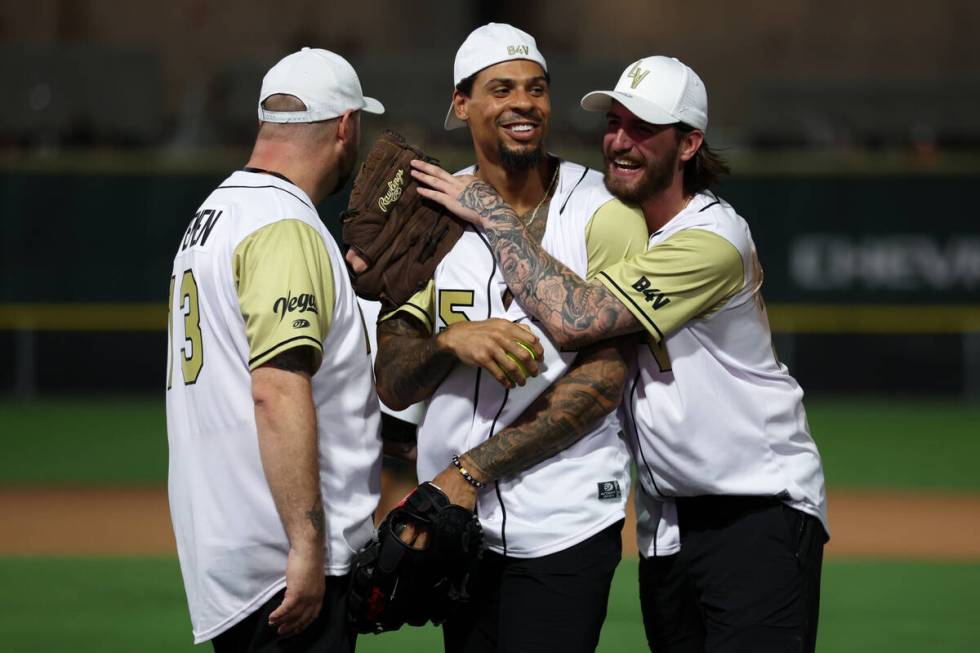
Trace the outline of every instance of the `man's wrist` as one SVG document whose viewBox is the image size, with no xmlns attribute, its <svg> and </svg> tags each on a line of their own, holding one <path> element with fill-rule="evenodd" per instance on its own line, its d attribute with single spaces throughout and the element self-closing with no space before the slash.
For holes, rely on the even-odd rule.
<svg viewBox="0 0 980 653">
<path fill-rule="evenodd" d="M 456 352 L 452 343 L 453 336 L 450 332 L 452 329 L 453 325 L 449 325 L 435 336 L 434 340 L 437 354 L 454 358 L 457 358 Z"/>
<path fill-rule="evenodd" d="M 306 536 L 290 538 L 290 549 L 305 556 L 314 556 L 316 555 L 325 556 L 325 542 L 322 534 L 310 536 Z"/>
<path fill-rule="evenodd" d="M 463 469 L 478 483 L 482 485 L 487 485 L 495 480 L 485 470 L 480 467 L 469 453 L 464 453 L 458 457 L 459 461 L 459 467 Z"/>
</svg>

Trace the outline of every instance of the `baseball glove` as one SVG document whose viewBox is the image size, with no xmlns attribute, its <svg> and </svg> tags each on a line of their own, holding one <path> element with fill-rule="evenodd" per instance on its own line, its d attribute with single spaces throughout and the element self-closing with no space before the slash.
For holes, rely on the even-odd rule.
<svg viewBox="0 0 980 653">
<path fill-rule="evenodd" d="M 353 284 L 358 295 L 366 299 L 380 300 L 388 310 L 404 303 L 431 279 L 437 265 L 462 234 L 463 225 L 443 208 L 417 194 L 417 183 L 411 175 L 410 160 L 420 159 L 439 165 L 437 161 L 406 142 L 402 136 L 392 131 L 385 131 L 369 152 L 355 180 L 347 209 L 341 215 L 344 243 L 355 250 L 369 265 L 368 269 L 354 277 Z"/>
<path fill-rule="evenodd" d="M 354 629 L 362 633 L 378 633 L 397 629 L 406 623 L 417 627 L 429 621 L 439 625 L 457 608 L 469 601 L 470 580 L 477 568 L 483 552 L 483 532 L 476 515 L 463 507 L 451 504 L 446 496 L 439 488 L 427 482 L 420 485 L 389 513 L 379 527 L 377 537 L 355 556 L 348 599 L 349 619 Z M 400 539 L 399 535 L 408 523 L 428 532 L 428 546 L 422 550 L 414 548 Z"/>
</svg>

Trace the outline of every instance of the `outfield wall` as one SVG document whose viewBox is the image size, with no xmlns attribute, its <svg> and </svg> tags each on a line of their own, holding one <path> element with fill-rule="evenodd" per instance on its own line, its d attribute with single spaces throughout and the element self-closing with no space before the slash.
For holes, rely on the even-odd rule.
<svg viewBox="0 0 980 653">
<path fill-rule="evenodd" d="M 809 391 L 980 395 L 980 236 L 971 192 L 980 175 L 840 175 L 758 174 L 735 176 L 720 191 L 751 224 L 766 277 L 764 291 L 779 353 Z M 224 175 L 207 172 L 168 172 L 136 165 L 129 170 L 74 169 L 55 171 L 5 169 L 0 180 L 0 392 L 93 391 L 152 391 L 161 387 L 165 357 L 165 301 L 173 252 L 198 204 Z M 319 208 L 322 216 L 336 234 L 336 216 L 345 205 L 345 194 L 326 200 Z"/>
</svg>

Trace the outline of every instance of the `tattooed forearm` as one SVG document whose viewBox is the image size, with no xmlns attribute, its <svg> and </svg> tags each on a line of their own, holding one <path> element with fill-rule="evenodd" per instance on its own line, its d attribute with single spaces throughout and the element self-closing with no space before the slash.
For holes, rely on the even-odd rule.
<svg viewBox="0 0 980 653">
<path fill-rule="evenodd" d="M 313 527 L 318 536 L 322 537 L 325 531 L 325 517 L 324 510 L 321 498 L 317 497 L 311 509 L 306 512 L 306 516 L 310 523 Z"/>
<path fill-rule="evenodd" d="M 436 339 L 429 337 L 423 327 L 411 317 L 397 315 L 378 324 L 378 352 L 375 364 L 376 387 L 381 400 L 392 409 L 400 410 L 429 397 L 452 368 L 456 359 L 452 354 L 439 348 Z"/>
<path fill-rule="evenodd" d="M 505 203 L 492 187 L 481 181 L 474 181 L 465 188 L 459 198 L 461 204 L 483 216 L 487 234 L 509 287 L 527 309 L 541 321 L 552 336 L 564 348 L 575 348 L 610 337 L 641 330 L 640 325 L 626 307 L 598 282 L 587 282 L 552 257 L 530 235 L 511 207 Z"/>
<path fill-rule="evenodd" d="M 551 457 L 573 444 L 586 434 L 596 423 L 614 410 L 620 402 L 625 381 L 626 365 L 616 343 L 603 342 L 582 350 L 569 371 L 538 397 L 517 421 L 463 456 L 466 463 L 481 480 L 487 481 L 510 477 Z"/>
</svg>

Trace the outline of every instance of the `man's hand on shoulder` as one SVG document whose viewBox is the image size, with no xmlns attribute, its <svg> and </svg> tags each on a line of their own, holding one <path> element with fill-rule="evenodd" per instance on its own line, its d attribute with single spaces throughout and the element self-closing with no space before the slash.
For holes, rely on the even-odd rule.
<svg viewBox="0 0 980 653">
<path fill-rule="evenodd" d="M 481 228 L 487 228 L 489 221 L 489 216 L 495 208 L 506 207 L 499 195 L 490 185 L 471 175 L 454 175 L 436 165 L 420 160 L 413 160 L 411 164 L 413 168 L 412 175 L 420 184 L 417 192 L 424 197 L 438 203 L 458 217 Z"/>
</svg>

